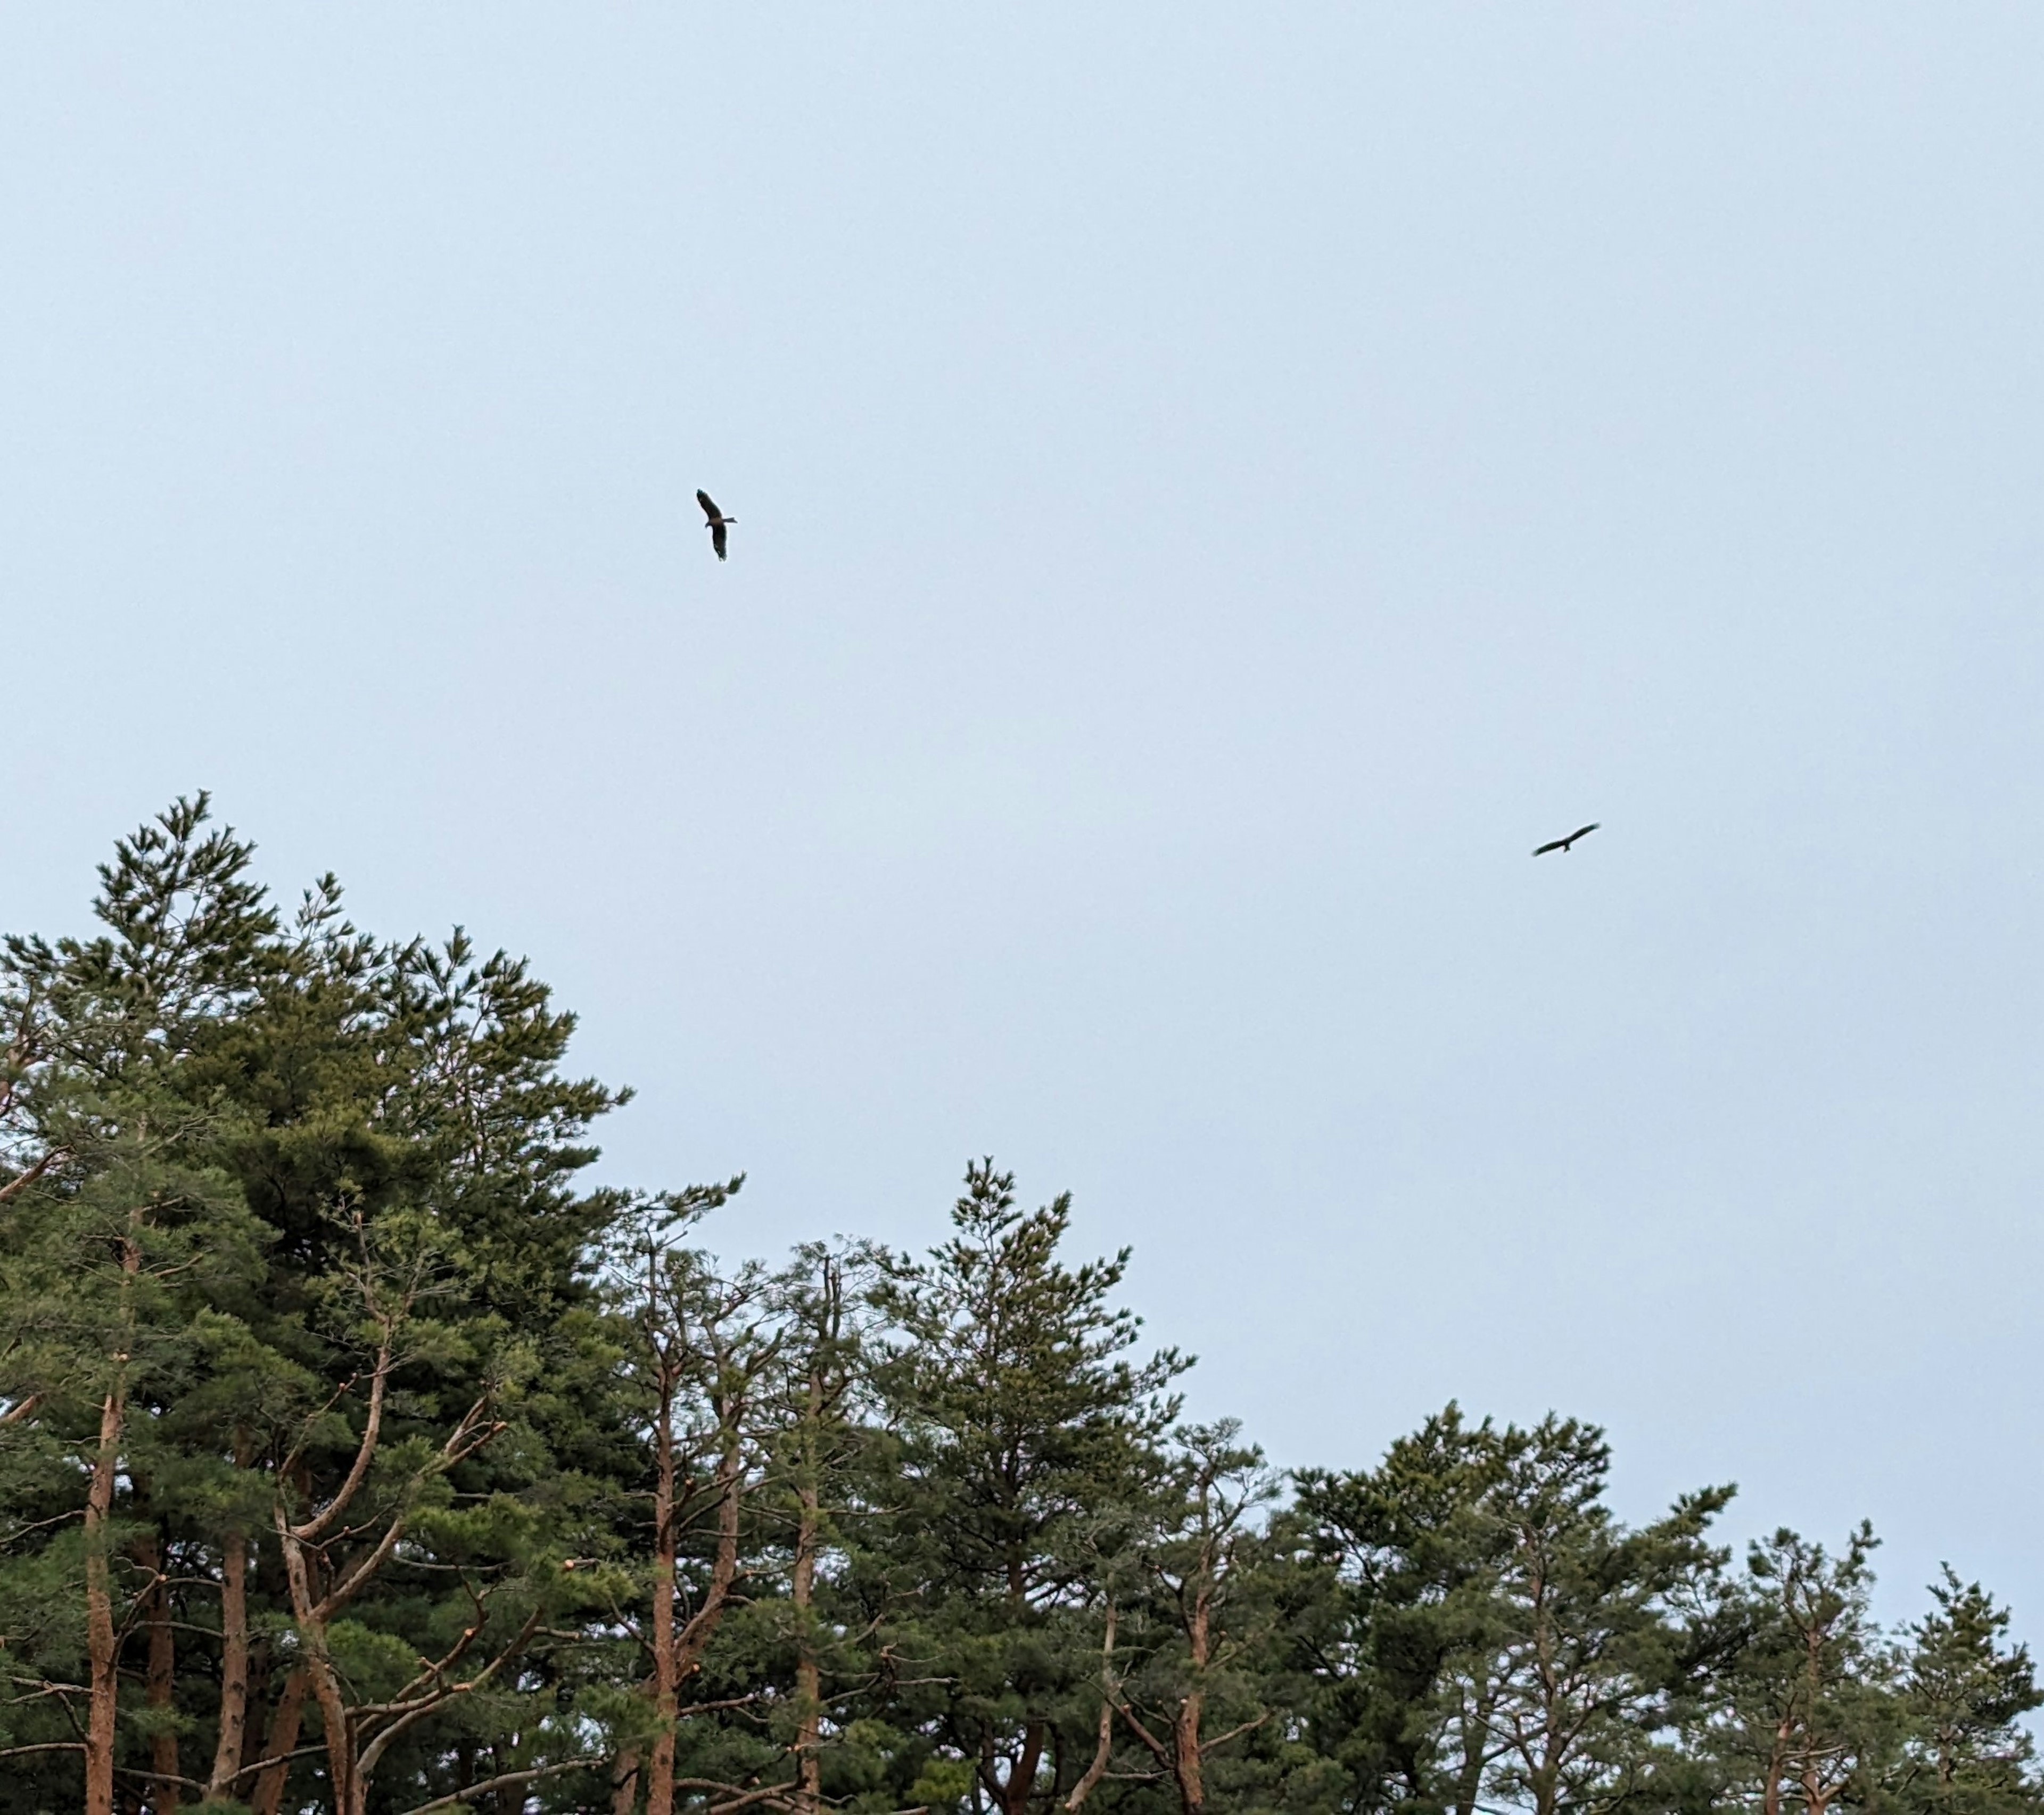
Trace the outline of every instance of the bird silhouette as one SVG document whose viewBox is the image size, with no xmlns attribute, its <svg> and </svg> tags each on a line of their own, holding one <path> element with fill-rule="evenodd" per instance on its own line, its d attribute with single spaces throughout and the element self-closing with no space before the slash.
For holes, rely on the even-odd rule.
<svg viewBox="0 0 2044 1815">
<path fill-rule="evenodd" d="M 1575 842 L 1598 828 L 1598 822 L 1593 822 L 1579 828 L 1565 837 L 1548 842 L 1537 848 L 1532 854 L 1536 856 L 1558 850 L 1569 852 Z"/>
<path fill-rule="evenodd" d="M 695 495 L 705 514 L 715 554 L 720 561 L 727 559 L 727 525 L 736 523 L 736 518 L 724 515 L 707 492 L 699 488 Z"/>
</svg>

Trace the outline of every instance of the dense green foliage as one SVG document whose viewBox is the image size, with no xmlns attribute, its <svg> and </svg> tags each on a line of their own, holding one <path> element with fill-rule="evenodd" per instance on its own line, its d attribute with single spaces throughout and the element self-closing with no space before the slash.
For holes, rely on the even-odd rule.
<svg viewBox="0 0 2044 1815">
<path fill-rule="evenodd" d="M 1200 1815 L 1208 1808 L 1331 1815 L 1572 1815 L 1750 1809 L 1760 1815 L 2011 1815 L 2044 1808 L 2023 1718 L 2044 1699 L 2001 1607 L 1948 1570 L 1915 1624 L 1884 1632 L 1869 1613 L 1873 1536 L 1862 1529 L 1834 1552 L 1783 1530 L 1735 1563 L 1712 1534 L 1731 1490 L 1704 1489 L 1638 1529 L 1612 1513 L 1600 1433 L 1558 1417 L 1525 1431 L 1443 1411 L 1370 1468 L 1276 1478 L 1233 1425 L 1188 1425 L 1172 1390 L 1185 1360 L 1140 1353 L 1136 1321 L 1115 1302 L 1127 1259 L 1067 1261 L 1066 1202 L 1025 1213 L 991 1161 L 970 1167 L 948 1240 L 920 1259 L 866 1246 L 728 1267 L 694 1244 L 694 1225 L 740 1182 L 651 1197 L 583 1187 L 590 1127 L 621 1096 L 559 1069 L 574 1025 L 517 962 L 357 932 L 328 878 L 285 915 L 248 879 L 249 847 L 209 825 L 201 800 L 123 841 L 102 872 L 94 938 L 8 940 L 0 973 L 0 1810 L 328 1811 L 928 1811 L 949 1815 Z"/>
</svg>

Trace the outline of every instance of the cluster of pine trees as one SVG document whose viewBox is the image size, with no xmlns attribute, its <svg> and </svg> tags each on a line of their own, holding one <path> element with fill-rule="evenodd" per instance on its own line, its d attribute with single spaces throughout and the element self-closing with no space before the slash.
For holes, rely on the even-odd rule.
<svg viewBox="0 0 2044 1815">
<path fill-rule="evenodd" d="M 692 1237 L 738 1182 L 657 1197 L 582 1186 L 591 1123 L 622 1096 L 559 1069 L 572 1025 L 521 964 L 451 942 L 381 942 L 348 924 L 330 878 L 285 914 L 249 879 L 249 846 L 208 823 L 202 798 L 123 840 L 102 873 L 96 937 L 7 942 L 0 1006 L 0 1810 L 424 1815 L 427 1810 L 991 1815 L 1691 1812 L 1994 1815 L 2044 1806 L 2023 1717 L 2044 1699 L 1994 1600 L 1949 1572 L 1906 1631 L 1873 1620 L 1869 1532 L 1829 1549 L 1784 1530 L 1735 1563 L 1712 1536 L 1729 1490 L 1700 1490 L 1637 1529 L 1612 1514 L 1599 1432 L 1557 1417 L 1525 1431 L 1442 1413 L 1370 1468 L 1276 1478 L 1234 1426 L 1182 1421 L 1174 1352 L 1145 1357 L 1116 1295 L 1125 1259 L 1070 1259 L 1064 1202 L 1026 1212 L 990 1163 L 970 1167 L 945 1243 L 920 1259 L 872 1246 L 804 1247 L 781 1267 L 720 1264 Z"/>
</svg>

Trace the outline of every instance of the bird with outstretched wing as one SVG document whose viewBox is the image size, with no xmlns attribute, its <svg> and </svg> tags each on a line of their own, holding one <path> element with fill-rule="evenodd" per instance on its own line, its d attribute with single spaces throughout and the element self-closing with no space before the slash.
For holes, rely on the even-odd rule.
<svg viewBox="0 0 2044 1815">
<path fill-rule="evenodd" d="M 1548 842 L 1537 848 L 1532 854 L 1536 856 L 1558 850 L 1566 852 L 1570 851 L 1575 842 L 1598 828 L 1598 822 L 1593 822 L 1579 828 L 1565 837 Z"/>
<path fill-rule="evenodd" d="M 727 559 L 727 526 L 736 523 L 736 518 L 724 515 L 705 490 L 697 488 L 696 497 L 707 518 L 714 551 L 720 561 Z"/>
</svg>

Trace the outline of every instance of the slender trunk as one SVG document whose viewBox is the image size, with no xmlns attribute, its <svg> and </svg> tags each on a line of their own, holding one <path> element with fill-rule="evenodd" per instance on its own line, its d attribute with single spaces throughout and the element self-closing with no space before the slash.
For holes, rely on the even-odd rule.
<svg viewBox="0 0 2044 1815">
<path fill-rule="evenodd" d="M 496 1815 L 516 1815 L 525 1806 L 526 1797 L 524 1785 L 501 1785 L 493 1792 L 491 1801 Z M 505 1747 L 493 1742 L 491 1753 L 494 1774 L 500 1778 L 509 1775 L 517 1759 L 517 1748 L 515 1737 L 511 1748 L 512 1759 L 507 1762 Z"/>
<path fill-rule="evenodd" d="M 797 1710 L 796 1807 L 800 1815 L 816 1815 L 820 1799 L 820 1740 L 821 1684 L 811 1617 L 816 1559 L 820 1527 L 820 1498 L 813 1446 L 809 1469 L 798 1491 L 800 1509 L 790 1599 L 796 1610 L 799 1635 L 796 1687 Z M 820 1409 L 821 1380 L 813 1375 L 809 1385 L 812 1427 Z"/>
<path fill-rule="evenodd" d="M 1002 1789 L 1001 1801 L 1004 1815 L 1025 1815 L 1041 1761 L 1046 1729 L 1043 1721 L 1032 1721 L 1025 1727 L 1022 1752 L 1016 1761 Z"/>
<path fill-rule="evenodd" d="M 676 1549 L 674 1524 L 675 1459 L 673 1423 L 673 1382 L 664 1379 L 656 1431 L 656 1475 L 655 1490 L 655 1564 L 651 1616 L 654 1663 L 653 1690 L 657 1727 L 651 1755 L 647 1805 L 647 1815 L 672 1815 L 674 1721 L 678 1705 L 674 1625 Z"/>
<path fill-rule="evenodd" d="M 1762 1803 L 1762 1815 L 1780 1815 L 1781 1786 L 1786 1748 L 1792 1729 L 1791 1718 L 1785 1717 L 1777 1725 L 1773 1746 L 1768 1760 Z"/>
<path fill-rule="evenodd" d="M 279 1505 L 276 1521 L 297 1628 L 311 1690 L 320 1710 L 328 1755 L 333 1815 L 361 1815 L 352 1734 L 338 1675 L 329 1654 L 325 1619 L 312 1579 L 312 1564 L 305 1548 Z"/>
<path fill-rule="evenodd" d="M 1022 1752 L 1015 1761 L 999 1793 L 1003 1815 L 1025 1815 L 1042 1754 L 1044 1732 L 1043 1723 L 1032 1721 L 1024 1727 Z M 1024 1561 L 1019 1545 L 1009 1546 L 1007 1559 L 1007 1590 L 1010 1608 L 1019 1611 L 1026 1603 L 1026 1580 Z"/>
<path fill-rule="evenodd" d="M 1204 1798 L 1201 1756 L 1198 1736 L 1202 1711 L 1203 1695 L 1197 1690 L 1182 1698 L 1178 1717 L 1174 1749 L 1174 1770 L 1183 1815 L 1203 1815 Z"/>
<path fill-rule="evenodd" d="M 1482 1787 L 1485 1764 L 1485 1749 L 1491 1720 L 1496 1706 L 1494 1688 L 1478 1697 L 1473 1710 L 1466 1713 L 1462 1725 L 1462 1755 L 1457 1779 L 1454 1804 L 1455 1815 L 1473 1815 Z"/>
<path fill-rule="evenodd" d="M 401 1314 L 386 1315 L 361 1437 L 348 1474 L 325 1505 L 294 1523 L 286 1489 L 304 1486 L 288 1469 L 279 1482 L 272 1513 L 308 1686 L 320 1710 L 329 1770 L 332 1815 L 365 1815 L 369 1783 L 380 1756 L 398 1736 L 444 1703 L 444 1694 L 413 1704 L 367 1737 L 377 1715 L 392 1715 L 390 1709 L 365 1709 L 359 1723 L 348 1710 L 344 1686 L 330 1652 L 329 1625 L 397 1549 L 408 1526 L 404 1509 L 389 1515 L 379 1536 L 325 1581 L 322 1538 L 366 1535 L 375 1522 L 348 1533 L 337 1524 L 369 1472 L 377 1448 L 391 1360 L 391 1340 Z M 453 1467 L 504 1428 L 486 1418 L 487 1396 L 465 1413 L 428 1467 L 436 1471 Z M 459 1690 L 474 1688 L 523 1647 L 540 1617 L 536 1609 L 512 1647 Z M 464 1650 L 480 1626 L 467 1629 L 454 1655 Z"/>
<path fill-rule="evenodd" d="M 1076 1815 L 1105 1774 L 1111 1760 L 1112 1748 L 1112 1724 L 1116 1709 L 1116 1687 L 1112 1673 L 1112 1658 L 1116 1634 L 1117 1609 L 1111 1601 L 1106 1609 L 1102 1653 L 1101 1705 L 1098 1716 L 1096 1751 L 1093 1760 L 1063 1802 L 1068 1815 Z"/>
<path fill-rule="evenodd" d="M 1208 1594 L 1204 1586 L 1196 1593 L 1188 1632 L 1192 1686 L 1181 1700 L 1175 1723 L 1173 1766 L 1184 1815 L 1204 1815 L 1204 1794 L 1201 1735 L 1204 1702 L 1204 1678 L 1210 1654 L 1210 1605 Z"/>
<path fill-rule="evenodd" d="M 150 1579 L 142 1602 L 147 1639 L 145 1705 L 159 1717 L 150 1736 L 151 1769 L 150 1808 L 159 1812 L 175 1809 L 181 1799 L 177 1780 L 181 1775 L 178 1735 L 167 1717 L 173 1708 L 176 1664 L 175 1637 L 163 1567 L 163 1554 L 158 1535 L 151 1532 L 136 1542 L 134 1561 Z"/>
<path fill-rule="evenodd" d="M 85 1815 L 113 1815 L 115 1724 L 117 1704 L 117 1642 L 113 1622 L 106 1534 L 112 1509 L 117 1455 L 125 1416 L 125 1379 L 120 1375 L 103 1399 L 98 1444 L 84 1514 L 87 1644 L 90 1660 L 90 1694 L 85 1760 Z"/>
<path fill-rule="evenodd" d="M 325 1592 L 316 1578 L 320 1540 L 344 1513 L 370 1471 L 378 1448 L 387 1390 L 395 1317 L 383 1317 L 361 1436 L 348 1474 L 325 1505 L 296 1524 L 290 1517 L 290 1490 L 304 1492 L 307 1480 L 302 1464 L 286 1469 L 277 1482 L 272 1515 L 303 1660 L 300 1671 L 321 1712 L 323 1739 L 328 1759 L 332 1815 L 361 1815 L 363 1792 L 356 1767 L 356 1735 L 348 1719 L 340 1682 L 328 1649 L 328 1623 L 364 1577 L 394 1545 L 404 1521 L 394 1519 L 375 1550 L 344 1580 Z"/>
<path fill-rule="evenodd" d="M 84 1815 L 113 1815 L 119 1644 L 113 1625 L 108 1545 L 120 1448 L 123 1439 L 134 1280 L 140 1266 L 140 1250 L 133 1232 L 144 1214 L 138 1208 L 130 1217 L 130 1233 L 121 1243 L 122 1346 L 113 1355 L 113 1374 L 102 1403 L 98 1442 L 84 1514 L 86 1628 L 90 1682 L 85 1767 Z"/>
<path fill-rule="evenodd" d="M 714 1636 L 736 1579 L 740 1521 L 744 1486 L 743 1453 L 734 1410 L 723 1406 L 723 1449 L 717 1475 L 718 1518 L 717 1549 L 701 1605 L 678 1633 L 674 1628 L 677 1533 L 674 1523 L 675 1467 L 670 1409 L 663 1409 L 656 1440 L 655 1520 L 660 1529 L 656 1544 L 653 1629 L 655 1667 L 653 1685 L 659 1725 L 650 1758 L 647 1815 L 672 1815 L 673 1764 L 679 1685 L 697 1669 L 705 1651 Z"/>
<path fill-rule="evenodd" d="M 613 1768 L 611 1815 L 632 1815 L 636 1802 L 640 1767 L 640 1755 L 637 1747 L 628 1745 L 619 1752 Z"/>
<path fill-rule="evenodd" d="M 744 1485 L 743 1454 L 735 1407 L 720 1408 L 724 1413 L 721 1452 L 717 1471 L 718 1516 L 717 1543 L 709 1580 L 701 1605 L 682 1632 L 676 1645 L 677 1682 L 694 1672 L 717 1628 L 736 1579 L 740 1516 Z"/>
<path fill-rule="evenodd" d="M 224 1542 L 221 1566 L 221 1681 L 217 1745 L 206 1791 L 208 1800 L 228 1800 L 241 1769 L 245 1743 L 249 1688 L 249 1653 L 246 1588 L 248 1541 L 241 1533 L 231 1532 Z"/>
<path fill-rule="evenodd" d="M 249 1800 L 255 1815 L 278 1815 L 288 1775 L 290 1755 L 297 1748 L 308 1683 L 306 1670 L 302 1667 L 293 1670 L 287 1677 L 270 1724 L 265 1749 L 266 1763 Z"/>
</svg>

